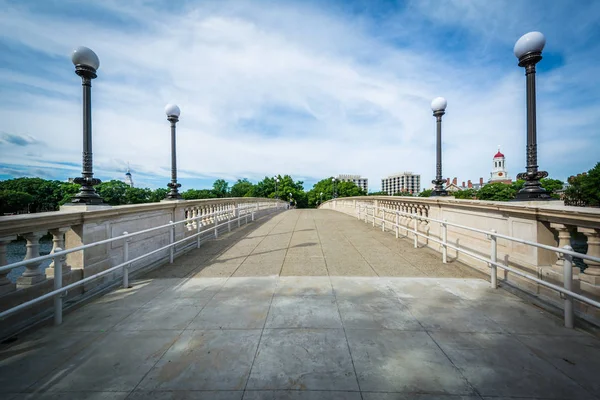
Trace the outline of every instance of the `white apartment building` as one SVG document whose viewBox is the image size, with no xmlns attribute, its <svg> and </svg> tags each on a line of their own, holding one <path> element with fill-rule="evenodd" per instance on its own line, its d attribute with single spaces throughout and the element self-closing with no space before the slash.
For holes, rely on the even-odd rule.
<svg viewBox="0 0 600 400">
<path fill-rule="evenodd" d="M 359 175 L 343 174 L 339 174 L 336 179 L 340 181 L 346 181 L 353 182 L 362 189 L 366 192 L 368 193 L 368 178 L 364 178 Z"/>
<path fill-rule="evenodd" d="M 412 173 L 408 171 L 388 176 L 387 178 L 382 179 L 382 191 L 386 191 L 388 195 L 392 195 L 399 192 L 410 192 L 416 194 L 420 192 L 420 175 Z"/>
</svg>

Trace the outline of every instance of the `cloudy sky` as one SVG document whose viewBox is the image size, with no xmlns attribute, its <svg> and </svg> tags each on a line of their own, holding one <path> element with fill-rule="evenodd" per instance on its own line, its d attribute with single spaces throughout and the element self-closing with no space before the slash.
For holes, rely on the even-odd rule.
<svg viewBox="0 0 600 400">
<path fill-rule="evenodd" d="M 370 179 L 370 190 L 379 190 L 381 177 L 404 170 L 421 174 L 426 185 L 435 175 L 435 121 L 429 106 L 433 97 L 444 96 L 449 101 L 443 128 L 443 175 L 461 180 L 488 178 L 497 146 L 501 145 L 512 178 L 525 167 L 525 76 L 511 50 L 521 34 L 537 29 L 546 35 L 547 44 L 537 72 L 539 167 L 559 179 L 590 169 L 600 158 L 600 1 L 408 0 L 404 1 L 348 0 L 257 1 L 84 0 L 0 0 L 0 179 L 30 175 L 62 180 L 80 175 L 82 142 L 81 87 L 70 60 L 71 51 L 80 44 L 94 49 L 101 61 L 97 79 L 93 81 L 93 142 L 95 177 L 121 180 L 129 161 L 137 186 L 163 187 L 170 178 L 170 136 L 163 106 L 172 101 L 183 110 L 178 127 L 178 170 L 183 189 L 209 187 L 216 178 L 259 180 L 279 172 L 304 181 L 307 190 L 320 178 L 344 173 L 361 174 Z"/>
</svg>

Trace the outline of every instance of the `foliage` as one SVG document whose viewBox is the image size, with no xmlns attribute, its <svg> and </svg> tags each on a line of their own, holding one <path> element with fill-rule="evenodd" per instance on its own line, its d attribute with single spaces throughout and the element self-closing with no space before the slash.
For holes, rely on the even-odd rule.
<svg viewBox="0 0 600 400">
<path fill-rule="evenodd" d="M 165 188 L 158 188 L 151 192 L 150 199 L 149 197 L 149 202 L 159 202 L 165 199 L 170 190 Z"/>
<path fill-rule="evenodd" d="M 254 185 L 246 179 L 239 179 L 231 188 L 230 195 L 232 197 L 251 197 L 253 193 Z"/>
<path fill-rule="evenodd" d="M 312 189 L 307 192 L 308 207 L 315 207 L 321 204 L 321 200 L 324 202 L 333 198 L 334 190 L 334 186 L 332 181 L 332 177 L 328 177 L 317 182 Z M 365 191 L 353 182 L 343 181 L 335 181 L 335 192 L 338 197 L 345 197 L 362 196 L 366 195 Z"/>
<path fill-rule="evenodd" d="M 541 186 L 553 197 L 559 199 L 559 195 L 555 193 L 562 189 L 564 184 L 563 181 L 561 181 L 557 179 L 548 178 L 544 178 L 540 180 Z"/>
<path fill-rule="evenodd" d="M 426 189 L 417 195 L 420 197 L 430 197 L 432 195 L 433 189 Z"/>
<path fill-rule="evenodd" d="M 403 191 L 395 193 L 394 192 L 393 196 L 407 196 L 411 197 L 414 195 L 410 192 L 406 191 Z"/>
<path fill-rule="evenodd" d="M 217 198 L 223 198 L 228 197 L 229 193 L 229 183 L 222 179 L 217 179 L 213 184 L 213 191 Z"/>
<path fill-rule="evenodd" d="M 388 193 L 384 191 L 377 191 L 379 192 L 373 192 L 367 194 L 370 196 L 388 196 Z"/>
<path fill-rule="evenodd" d="M 17 213 L 23 211 L 27 211 L 28 205 L 32 203 L 34 199 L 34 197 L 28 193 L 11 190 L 0 190 L 0 216 L 9 213 Z"/>
<path fill-rule="evenodd" d="M 53 180 L 46 180 L 39 178 L 18 178 L 2 181 L 0 181 L 0 191 L 5 190 L 26 193 L 34 197 L 28 205 L 28 212 L 34 212 L 53 211 L 57 210 L 60 203 L 66 197 L 77 192 L 79 185 Z"/>
<path fill-rule="evenodd" d="M 506 201 L 513 199 L 515 197 L 516 191 L 512 186 L 502 183 L 499 182 L 495 183 L 491 183 L 484 186 L 478 191 L 477 196 L 479 200 Z"/>
<path fill-rule="evenodd" d="M 127 189 L 130 186 L 121 181 L 115 180 L 109 180 L 101 183 L 95 187 L 96 191 L 105 202 L 111 205 L 117 205 L 124 204 L 124 200 Z"/>
<path fill-rule="evenodd" d="M 199 189 L 201 190 L 193 189 L 189 189 L 181 194 L 183 199 L 188 200 L 202 199 L 206 199 L 217 198 L 218 196 L 214 189 L 213 190 L 209 189 Z"/>
<path fill-rule="evenodd" d="M 457 199 L 475 199 L 477 195 L 477 191 L 475 189 L 469 188 L 470 189 L 466 189 L 458 191 L 453 193 L 453 196 Z"/>
<path fill-rule="evenodd" d="M 600 207 L 600 162 L 586 173 L 579 174 L 568 179 L 569 186 L 565 192 L 565 204 L 571 205 Z"/>
</svg>

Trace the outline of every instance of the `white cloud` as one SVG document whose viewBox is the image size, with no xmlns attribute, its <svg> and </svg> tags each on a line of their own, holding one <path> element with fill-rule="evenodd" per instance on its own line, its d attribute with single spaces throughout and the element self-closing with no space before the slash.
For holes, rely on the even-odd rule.
<svg viewBox="0 0 600 400">
<path fill-rule="evenodd" d="M 81 111 L 79 82 L 67 57 L 71 48 L 84 44 L 96 50 L 102 62 L 93 86 L 94 161 L 97 174 L 111 177 L 129 161 L 142 174 L 167 179 L 170 173 L 170 130 L 162 109 L 167 102 L 175 102 L 183 109 L 178 128 L 178 162 L 181 178 L 212 177 L 259 179 L 276 173 L 288 173 L 296 177 L 319 178 L 341 173 L 359 173 L 369 178 L 371 189 L 378 190 L 381 177 L 404 169 L 423 174 L 423 183 L 433 179 L 435 164 L 435 121 L 429 108 L 430 99 L 442 94 L 450 102 L 444 121 L 444 176 L 458 176 L 460 180 L 487 178 L 497 144 L 502 145 L 512 177 L 525 168 L 524 76 L 514 60 L 512 69 L 503 70 L 493 63 L 477 62 L 474 54 L 462 61 L 436 48 L 424 50 L 416 38 L 414 45 L 396 45 L 372 34 L 372 29 L 358 23 L 355 18 L 308 6 L 273 3 L 222 2 L 191 4 L 181 12 L 163 13 L 143 3 L 105 2 L 102 6 L 144 25 L 142 29 L 117 29 L 82 20 L 66 23 L 59 17 L 36 14 L 11 6 L 0 17 L 0 33 L 7 38 L 55 57 L 64 56 L 64 69 L 56 69 L 59 79 L 15 70 L 0 70 L 0 88 L 7 82 L 34 85 L 59 96 L 14 91 L 14 104 L 0 104 L 1 129 L 8 132 L 30 132 L 48 145 L 40 164 L 49 165 L 58 162 L 79 162 L 81 157 Z M 564 88 L 563 76 L 574 79 L 568 65 L 539 77 L 540 167 L 561 178 L 588 168 L 596 153 L 597 102 L 582 109 L 569 106 L 573 99 L 552 95 Z M 427 35 L 430 23 L 470 25 L 469 31 L 481 32 L 480 26 L 494 18 L 472 2 L 453 2 L 446 11 L 431 14 L 435 22 L 407 23 L 408 35 Z M 524 18 L 511 19 L 498 8 L 498 18 L 476 49 L 488 48 L 497 36 L 508 39 L 524 27 Z M 3 164 L 21 165 L 24 154 L 1 147 Z M 566 131 L 582 132 L 570 145 L 561 146 Z M 572 150 L 583 154 L 568 161 Z M 421 2 L 414 2 L 411 12 L 419 9 Z"/>
</svg>

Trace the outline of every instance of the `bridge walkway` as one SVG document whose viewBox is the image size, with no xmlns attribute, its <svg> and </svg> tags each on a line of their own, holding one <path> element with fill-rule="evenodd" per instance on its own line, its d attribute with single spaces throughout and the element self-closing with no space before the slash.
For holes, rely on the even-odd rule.
<svg viewBox="0 0 600 400">
<path fill-rule="evenodd" d="M 0 348 L 0 397 L 4 399 L 292 399 L 296 400 L 343 399 L 389 400 L 406 399 L 599 399 L 600 341 L 586 332 L 563 329 L 561 320 L 501 289 L 493 290 L 479 273 L 458 263 L 442 264 L 439 255 L 427 249 L 414 249 L 410 240 L 397 239 L 347 215 L 325 210 L 293 210 L 266 217 L 193 251 L 135 281 L 133 288 L 116 290 L 66 315 L 62 326 L 41 328 Z"/>
</svg>

